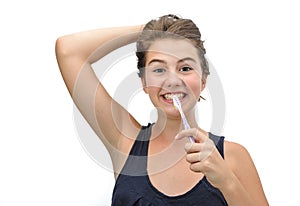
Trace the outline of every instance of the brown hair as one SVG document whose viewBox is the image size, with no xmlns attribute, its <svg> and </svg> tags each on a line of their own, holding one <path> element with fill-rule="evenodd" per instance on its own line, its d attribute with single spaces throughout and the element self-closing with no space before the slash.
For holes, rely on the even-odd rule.
<svg viewBox="0 0 300 206">
<path fill-rule="evenodd" d="M 188 19 L 184 19 L 172 14 L 162 16 L 157 19 L 149 21 L 145 26 L 142 32 L 137 41 L 136 48 L 137 46 L 136 55 L 138 59 L 137 66 L 139 70 L 139 76 L 142 77 L 144 76 L 144 72 L 146 59 L 146 53 L 149 48 L 154 41 L 158 39 L 170 38 L 181 39 L 187 39 L 191 41 L 193 45 L 197 48 L 198 54 L 201 61 L 201 66 L 203 74 L 203 80 L 205 81 L 207 76 L 210 73 L 208 63 L 205 57 L 206 51 L 203 45 L 204 41 L 201 40 L 201 34 L 198 28 L 192 20 Z"/>
</svg>

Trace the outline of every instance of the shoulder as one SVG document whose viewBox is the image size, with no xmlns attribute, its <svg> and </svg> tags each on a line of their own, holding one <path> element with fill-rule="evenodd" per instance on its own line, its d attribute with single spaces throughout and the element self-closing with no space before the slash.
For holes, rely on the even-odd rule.
<svg viewBox="0 0 300 206">
<path fill-rule="evenodd" d="M 256 205 L 268 205 L 266 197 L 263 190 L 259 175 L 257 171 L 254 163 L 247 149 L 242 145 L 234 142 L 224 141 L 224 158 L 226 163 L 230 168 L 235 175 L 246 190 L 253 199 L 253 201 L 257 203 Z"/>
<path fill-rule="evenodd" d="M 255 166 L 250 154 L 246 148 L 242 145 L 238 143 L 228 141 L 224 141 L 224 158 L 226 162 L 234 173 L 237 175 L 243 173 L 247 171 L 251 171 L 256 172 Z"/>
<path fill-rule="evenodd" d="M 244 155 L 249 155 L 249 153 L 246 148 L 242 145 L 238 143 L 225 140 L 224 143 L 224 150 L 225 156 L 229 157 L 233 157 L 239 154 Z"/>
</svg>

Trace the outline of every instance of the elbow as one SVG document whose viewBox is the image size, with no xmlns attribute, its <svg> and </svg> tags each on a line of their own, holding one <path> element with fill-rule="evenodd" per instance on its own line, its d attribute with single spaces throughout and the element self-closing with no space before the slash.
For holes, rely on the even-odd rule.
<svg viewBox="0 0 300 206">
<path fill-rule="evenodd" d="M 72 51 L 71 44 L 69 42 L 68 37 L 64 36 L 60 37 L 56 40 L 55 45 L 55 52 L 57 60 L 59 60 L 67 57 L 72 56 Z"/>
<path fill-rule="evenodd" d="M 71 35 L 62 36 L 56 39 L 55 46 L 55 52 L 56 58 L 59 64 L 66 61 L 72 60 L 77 60 L 86 61 L 87 57 L 87 56 L 83 47 L 82 49 L 80 43 L 79 39 L 74 35 L 71 34 Z"/>
</svg>

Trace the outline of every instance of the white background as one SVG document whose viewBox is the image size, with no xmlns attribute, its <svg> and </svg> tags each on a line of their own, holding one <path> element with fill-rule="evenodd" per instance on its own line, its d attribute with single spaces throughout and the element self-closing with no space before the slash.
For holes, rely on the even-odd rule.
<svg viewBox="0 0 300 206">
<path fill-rule="evenodd" d="M 300 104 L 299 91 L 299 54 L 300 38 L 299 23 L 300 15 L 297 0 L 264 1 L 260 0 L 244 1 L 219 1 L 215 0 L 205 1 L 154 0 L 150 1 L 94 1 L 90 0 L 80 1 L 52 0 L 54 1 L 1 1 L 0 6 L 1 35 L 0 42 L 1 71 L 0 76 L 0 190 L 0 206 L 26 205 L 31 206 L 65 205 L 80 206 L 109 205 L 114 182 L 112 173 L 95 163 L 80 144 L 73 120 L 73 104 L 60 75 L 56 62 L 54 48 L 56 38 L 65 34 L 101 27 L 141 24 L 164 14 L 174 13 L 194 20 L 200 28 L 204 38 L 208 56 L 220 76 L 225 93 L 226 103 L 226 122 L 223 133 L 227 139 L 243 144 L 250 151 L 258 170 L 270 205 L 300 205 L 299 190 L 299 130 Z"/>
</svg>

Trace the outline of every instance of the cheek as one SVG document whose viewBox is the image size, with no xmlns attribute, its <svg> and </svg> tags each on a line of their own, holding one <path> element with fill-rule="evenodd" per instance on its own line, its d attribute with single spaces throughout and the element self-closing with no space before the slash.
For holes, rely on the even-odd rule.
<svg viewBox="0 0 300 206">
<path fill-rule="evenodd" d="M 147 94 L 150 100 L 155 107 L 157 106 L 157 102 L 159 101 L 159 96 L 158 96 L 160 89 L 161 88 L 155 87 L 151 86 L 153 87 L 147 87 Z"/>
<path fill-rule="evenodd" d="M 157 94 L 159 92 L 160 88 L 158 87 L 153 86 L 149 86 L 148 88 L 147 86 L 149 95 Z"/>
<path fill-rule="evenodd" d="M 150 85 L 149 84 L 145 87 L 144 88 L 145 93 L 149 95 L 150 99 L 153 100 L 157 98 L 157 96 L 159 93 L 161 89 L 160 87 L 156 86 L 152 85 L 154 84 Z"/>
<path fill-rule="evenodd" d="M 150 75 L 146 75 L 148 76 L 145 76 L 144 82 L 145 82 L 144 86 L 149 87 L 160 88 L 162 87 L 163 79 L 162 77 Z"/>
<path fill-rule="evenodd" d="M 188 87 L 190 91 L 194 96 L 194 97 L 197 101 L 199 97 L 202 89 L 202 82 L 200 78 L 198 77 L 194 77 L 192 78 L 186 79 L 185 83 L 187 87 Z"/>
</svg>

